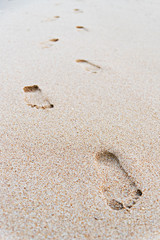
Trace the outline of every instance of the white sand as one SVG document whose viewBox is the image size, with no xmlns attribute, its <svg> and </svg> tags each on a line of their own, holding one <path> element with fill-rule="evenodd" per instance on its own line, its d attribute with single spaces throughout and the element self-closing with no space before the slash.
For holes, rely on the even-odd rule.
<svg viewBox="0 0 160 240">
<path fill-rule="evenodd" d="M 3 8 L 0 12 L 0 77 L 1 155 L 0 160 L 1 166 L 0 195 L 1 199 L 0 218 L 0 239 L 90 239 L 160 239 L 159 179 L 160 159 L 159 147 L 160 141 L 159 137 L 160 127 L 159 121 L 160 113 L 159 103 L 160 93 L 160 33 L 160 2 L 156 0 L 137 1 L 133 0 L 68 0 L 43 0 L 22 4 L 12 8 Z M 129 210 L 114 211 L 107 205 L 101 190 L 102 183 L 95 164 L 95 154 L 102 149 L 114 152 L 129 175 L 133 177 L 136 184 L 144 193 L 134 206 Z M 28 107 L 23 98 L 23 86 L 38 85 L 54 105 L 52 109 L 39 109 Z M 76 63 L 76 59 L 85 59 L 102 67 L 95 70 L 89 66 L 87 71 L 84 63 Z M 76 29 L 77 25 L 86 27 L 87 31 L 83 29 Z M 59 38 L 59 42 L 49 42 L 54 38 Z M 75 12 L 76 7 L 83 12 Z M 54 19 L 54 15 L 61 18 Z"/>
</svg>

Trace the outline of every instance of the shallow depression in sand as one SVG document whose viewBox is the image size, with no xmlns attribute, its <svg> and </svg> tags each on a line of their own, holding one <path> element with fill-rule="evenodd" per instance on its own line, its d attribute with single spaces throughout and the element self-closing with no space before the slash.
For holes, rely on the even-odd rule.
<svg viewBox="0 0 160 240">
<path fill-rule="evenodd" d="M 112 153 L 108 151 L 102 151 L 97 153 L 95 157 L 98 171 L 103 183 L 102 186 L 102 191 L 106 200 L 108 205 L 114 210 L 120 210 L 124 208 L 131 208 L 136 202 L 142 194 L 141 190 L 137 188 L 136 184 L 135 183 L 128 174 L 122 166 L 118 158 Z"/>
<path fill-rule="evenodd" d="M 23 88 L 24 94 L 24 99 L 28 106 L 34 107 L 38 109 L 54 108 L 53 104 L 51 104 L 47 98 L 42 94 L 42 90 L 36 85 L 32 85 L 34 86 L 27 86 Z"/>
<path fill-rule="evenodd" d="M 100 66 L 93 63 L 87 60 L 81 59 L 77 59 L 76 62 L 80 64 L 81 64 L 82 67 L 87 71 L 91 72 L 92 73 L 96 73 L 101 70 L 101 67 Z"/>
</svg>

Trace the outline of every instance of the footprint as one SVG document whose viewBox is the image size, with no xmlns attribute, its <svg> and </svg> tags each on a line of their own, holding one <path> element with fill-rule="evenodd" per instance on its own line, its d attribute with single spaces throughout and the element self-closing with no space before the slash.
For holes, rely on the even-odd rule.
<svg viewBox="0 0 160 240">
<path fill-rule="evenodd" d="M 112 153 L 108 151 L 102 151 L 97 153 L 95 157 L 98 170 L 98 171 L 103 183 L 102 187 L 102 191 L 106 200 L 108 205 L 114 210 L 120 210 L 126 208 L 131 208 L 136 202 L 140 197 L 142 194 L 142 190 L 138 189 L 135 183 L 128 174 L 122 166 L 118 158 Z"/>
<path fill-rule="evenodd" d="M 25 100 L 28 106 L 34 107 L 38 109 L 54 108 L 53 104 L 51 104 L 47 98 L 43 96 L 41 89 L 36 85 L 32 85 L 34 86 L 26 86 L 23 88 L 25 97 Z"/>
<path fill-rule="evenodd" d="M 53 16 L 55 17 L 47 18 L 41 22 L 48 22 L 55 21 L 61 17 L 59 16 Z"/>
<path fill-rule="evenodd" d="M 77 8 L 76 8 L 73 10 L 77 13 L 83 13 L 83 11 Z"/>
<path fill-rule="evenodd" d="M 92 73 L 97 73 L 97 71 L 98 71 L 102 68 L 100 66 L 90 62 L 86 60 L 81 59 L 77 59 L 76 62 L 81 64 L 85 66 L 85 70 L 86 70 Z"/>
<path fill-rule="evenodd" d="M 58 42 L 60 40 L 58 38 L 54 38 L 47 41 L 39 43 L 42 45 L 42 48 L 47 48 L 52 47 L 54 42 Z"/>
<path fill-rule="evenodd" d="M 77 29 L 88 31 L 88 29 L 83 26 L 76 26 Z"/>
</svg>

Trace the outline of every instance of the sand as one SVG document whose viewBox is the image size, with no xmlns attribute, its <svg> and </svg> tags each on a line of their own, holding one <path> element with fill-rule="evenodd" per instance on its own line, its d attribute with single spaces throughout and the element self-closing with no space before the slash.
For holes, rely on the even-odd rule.
<svg viewBox="0 0 160 240">
<path fill-rule="evenodd" d="M 159 121 L 160 113 L 159 107 L 160 85 L 160 51 L 159 44 L 160 2 L 155 0 L 146 0 L 142 1 L 126 0 L 71 0 L 23 1 L 15 1 L 9 2 L 7 7 L 5 1 L 1 1 L 0 20 L 0 92 L 1 137 L 0 168 L 1 173 L 0 188 L 0 239 L 38 239 L 114 239 L 124 240 L 129 239 L 160 239 L 159 179 L 160 159 L 159 147 L 160 141 L 159 137 L 160 127 Z M 24 92 L 23 87 L 37 85 L 40 90 Z M 135 200 L 137 189 L 142 192 Z"/>
</svg>

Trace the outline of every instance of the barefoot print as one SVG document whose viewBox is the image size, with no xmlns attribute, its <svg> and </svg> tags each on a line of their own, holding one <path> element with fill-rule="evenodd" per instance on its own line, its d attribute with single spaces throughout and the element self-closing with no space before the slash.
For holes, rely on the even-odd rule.
<svg viewBox="0 0 160 240">
<path fill-rule="evenodd" d="M 24 93 L 25 97 L 26 98 L 24 98 L 28 106 L 34 107 L 38 109 L 54 108 L 53 104 L 51 104 L 47 98 L 43 96 L 41 89 L 36 85 L 32 85 L 34 86 L 27 86 L 23 88 Z"/>
<path fill-rule="evenodd" d="M 48 18 L 42 21 L 43 22 L 48 22 L 55 21 L 61 17 L 59 16 L 53 16 L 55 17 Z"/>
<path fill-rule="evenodd" d="M 76 8 L 73 10 L 77 13 L 82 13 L 83 11 L 77 8 Z"/>
<path fill-rule="evenodd" d="M 54 39 L 50 39 L 49 41 L 54 42 L 56 42 L 60 40 L 57 38 L 52 38 Z"/>
<path fill-rule="evenodd" d="M 100 66 L 93 63 L 89 61 L 82 59 L 77 59 L 76 62 L 82 64 L 82 65 L 85 69 L 86 70 L 92 73 L 96 73 L 102 68 Z"/>
<path fill-rule="evenodd" d="M 108 205 L 114 210 L 120 210 L 126 208 L 130 208 L 135 204 L 142 194 L 142 190 L 138 189 L 135 183 L 128 174 L 122 166 L 118 158 L 112 153 L 108 151 L 101 151 L 103 152 L 98 152 L 95 157 L 97 166 L 98 172 L 103 183 L 102 186 L 102 191 L 106 200 Z"/>
<path fill-rule="evenodd" d="M 54 38 L 52 39 L 51 39 L 45 42 L 41 42 L 42 48 L 48 48 L 53 46 L 55 42 L 58 42 L 60 40 L 58 38 Z"/>
<path fill-rule="evenodd" d="M 83 26 L 76 26 L 77 29 L 82 30 L 88 31 L 88 29 Z"/>
</svg>

